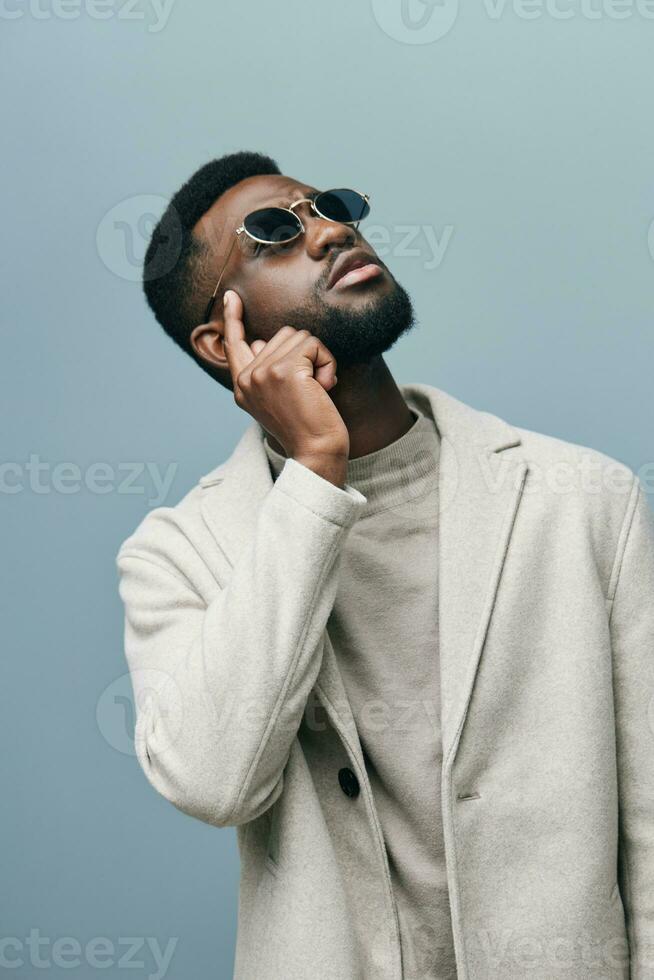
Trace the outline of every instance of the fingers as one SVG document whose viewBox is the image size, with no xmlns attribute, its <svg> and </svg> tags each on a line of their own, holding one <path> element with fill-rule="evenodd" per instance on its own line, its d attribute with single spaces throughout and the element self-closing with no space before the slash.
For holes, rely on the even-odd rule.
<svg viewBox="0 0 654 980">
<path fill-rule="evenodd" d="M 232 379 L 235 385 L 239 374 L 254 359 L 254 355 L 245 338 L 245 331 L 242 319 L 243 311 L 243 304 L 237 293 L 232 290 L 227 290 L 225 294 L 224 315 L 224 341 L 225 353 Z"/>
<path fill-rule="evenodd" d="M 236 396 L 239 386 L 239 375 L 243 384 L 248 384 L 252 373 L 256 368 L 259 375 L 262 368 L 270 368 L 273 362 L 278 364 L 297 348 L 296 355 L 302 352 L 310 363 L 312 374 L 325 390 L 329 390 L 336 382 L 336 363 L 334 357 L 321 341 L 306 329 L 298 330 L 289 325 L 284 326 L 267 342 L 257 338 L 251 345 L 246 342 L 243 320 L 243 304 L 239 295 L 233 290 L 227 290 L 225 294 L 224 313 L 224 348 Z"/>
<path fill-rule="evenodd" d="M 336 361 L 333 355 L 323 343 L 317 338 L 312 336 L 311 340 L 315 343 L 313 361 L 314 359 L 314 377 L 322 386 L 327 391 L 337 383 L 336 370 Z"/>
<path fill-rule="evenodd" d="M 284 345 L 289 338 L 297 336 L 297 331 L 293 328 L 289 326 L 284 326 L 268 341 L 256 340 L 250 345 L 256 356 L 256 364 L 252 364 L 252 367 L 257 366 L 268 360 L 268 357 L 275 352 L 279 351 L 280 347 Z"/>
<path fill-rule="evenodd" d="M 256 367 L 270 366 L 273 361 L 278 361 L 283 357 L 294 347 L 303 341 L 308 334 L 308 331 L 300 331 L 290 326 L 286 325 L 279 330 L 267 343 L 257 357 L 256 362 L 252 364 L 252 370 Z"/>
<path fill-rule="evenodd" d="M 288 325 L 282 328 L 267 342 L 262 339 L 257 339 L 249 345 L 245 339 L 245 331 L 242 317 L 243 313 L 243 304 L 238 294 L 231 290 L 226 290 L 227 302 L 224 307 L 224 346 L 225 354 L 233 380 L 243 370 L 247 367 L 254 367 L 259 355 L 265 350 L 265 358 L 291 336 L 297 336 L 297 331 Z M 250 356 L 246 354 L 243 345 L 248 349 Z"/>
<path fill-rule="evenodd" d="M 268 343 L 262 354 L 250 367 L 250 373 L 258 369 L 262 372 L 275 366 L 282 376 L 286 365 L 289 369 L 293 362 L 297 363 L 298 356 L 305 355 L 312 374 L 325 390 L 329 390 L 336 382 L 336 362 L 333 356 L 323 343 L 306 329 L 298 330 L 291 327 L 283 327 Z"/>
</svg>

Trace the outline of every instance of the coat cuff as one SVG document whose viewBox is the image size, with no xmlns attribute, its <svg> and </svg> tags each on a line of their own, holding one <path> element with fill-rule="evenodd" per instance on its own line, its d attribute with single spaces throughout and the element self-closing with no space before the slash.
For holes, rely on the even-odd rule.
<svg viewBox="0 0 654 980">
<path fill-rule="evenodd" d="M 357 520 L 368 499 L 359 491 L 347 483 L 341 489 L 293 458 L 289 456 L 273 486 L 322 518 L 342 527 L 349 527 Z"/>
</svg>

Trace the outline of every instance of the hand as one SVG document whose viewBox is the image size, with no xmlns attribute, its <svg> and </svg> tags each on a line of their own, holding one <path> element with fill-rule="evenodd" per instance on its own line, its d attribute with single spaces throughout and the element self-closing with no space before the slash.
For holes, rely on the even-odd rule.
<svg viewBox="0 0 654 980">
<path fill-rule="evenodd" d="M 341 416 L 327 393 L 337 383 L 335 359 L 322 342 L 307 330 L 298 330 L 289 325 L 282 327 L 268 343 L 257 339 L 250 347 L 245 339 L 242 301 L 235 291 L 227 290 L 224 311 L 224 348 L 233 384 L 234 398 L 237 404 L 255 418 L 284 448 L 287 454 L 338 485 L 343 486 L 349 452 L 349 433 Z"/>
</svg>

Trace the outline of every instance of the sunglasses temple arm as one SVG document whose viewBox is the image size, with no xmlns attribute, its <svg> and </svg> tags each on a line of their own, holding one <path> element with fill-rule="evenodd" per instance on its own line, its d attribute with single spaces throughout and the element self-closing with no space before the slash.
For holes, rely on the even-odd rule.
<svg viewBox="0 0 654 980">
<path fill-rule="evenodd" d="M 208 322 L 215 303 L 219 287 L 233 250 L 238 238 L 238 233 L 233 240 L 226 258 L 220 275 L 206 309 L 205 313 L 204 322 Z"/>
<path fill-rule="evenodd" d="M 356 221 L 355 226 L 355 231 L 359 232 L 358 231 L 360 222 L 364 219 L 362 217 Z M 368 202 L 368 198 L 364 196 L 364 204 L 362 210 L 364 209 Z"/>
</svg>

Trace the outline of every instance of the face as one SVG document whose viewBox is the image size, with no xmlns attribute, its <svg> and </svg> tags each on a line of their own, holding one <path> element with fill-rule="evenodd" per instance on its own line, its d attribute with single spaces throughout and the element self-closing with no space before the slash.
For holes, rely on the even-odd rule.
<svg viewBox="0 0 654 980">
<path fill-rule="evenodd" d="M 227 288 L 236 291 L 243 302 L 245 332 L 249 344 L 258 338 L 268 342 L 285 324 L 314 333 L 333 354 L 339 367 L 366 362 L 388 350 L 402 334 L 413 326 L 413 312 L 409 296 L 355 227 L 319 218 L 307 201 L 294 208 L 306 231 L 289 244 L 258 247 L 244 232 L 239 236 L 224 273 L 210 324 L 196 327 L 191 338 L 197 353 L 215 367 L 228 369 L 222 345 L 222 294 Z M 204 307 L 221 272 L 236 231 L 247 213 L 266 206 L 288 207 L 291 203 L 316 193 L 318 189 L 281 175 L 247 177 L 220 197 L 194 228 L 194 234 L 207 245 L 211 257 L 207 271 L 208 293 L 199 298 Z M 337 258 L 356 249 L 358 258 L 377 264 L 381 272 L 332 283 L 332 274 Z"/>
</svg>

